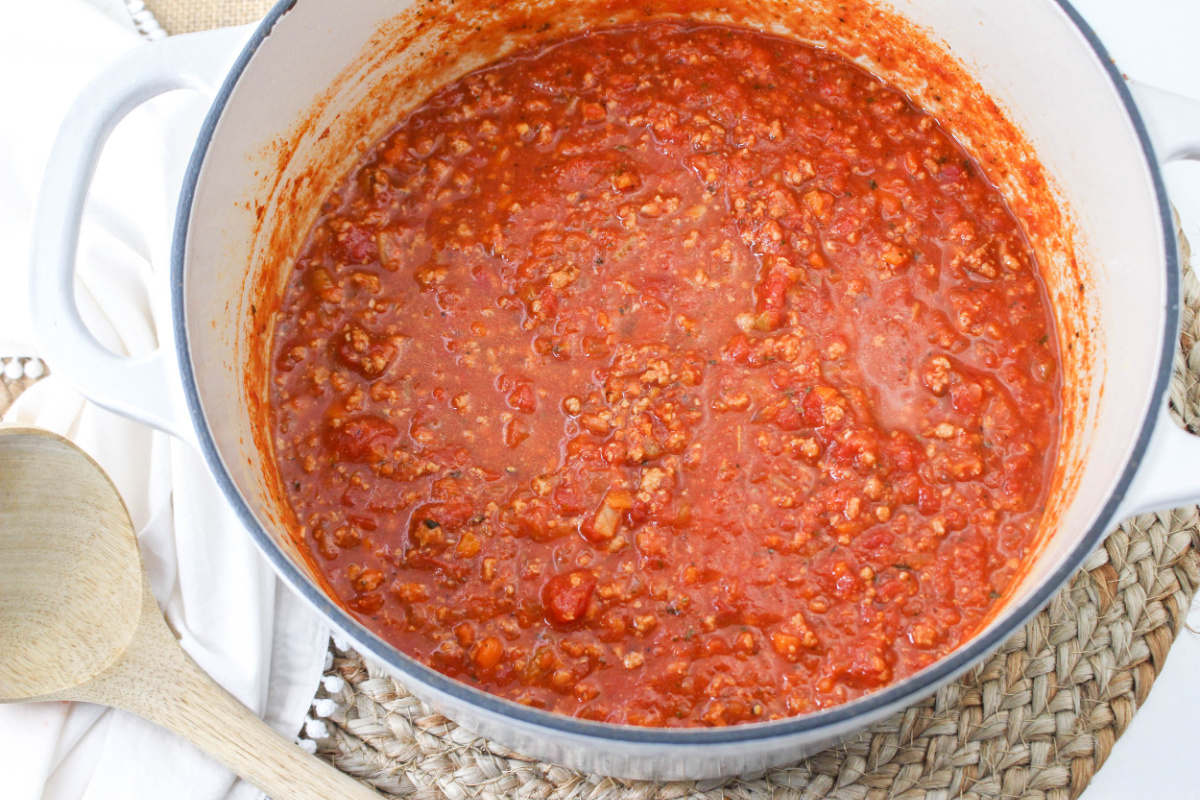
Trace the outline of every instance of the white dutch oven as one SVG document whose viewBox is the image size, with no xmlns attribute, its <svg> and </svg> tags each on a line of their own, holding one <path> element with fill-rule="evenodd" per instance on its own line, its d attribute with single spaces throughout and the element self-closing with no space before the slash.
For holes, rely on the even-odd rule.
<svg viewBox="0 0 1200 800">
<path fill-rule="evenodd" d="M 857 58 L 934 112 L 981 160 L 1031 234 L 1057 307 L 1064 362 L 1067 420 L 1056 486 L 1037 554 L 986 628 L 964 646 L 915 676 L 848 704 L 793 719 L 721 729 L 639 729 L 582 721 L 515 705 L 446 678 L 387 646 L 323 593 L 284 527 L 262 427 L 262 367 L 271 296 L 313 219 L 318 200 L 356 159 L 356 144 L 373 142 L 430 87 L 482 63 L 470 42 L 490 35 L 493 54 L 537 35 L 530 27 L 502 36 L 485 11 L 473 15 L 469 2 L 390 0 L 284 0 L 253 33 L 236 30 L 174 38 L 135 50 L 89 87 L 74 107 L 55 146 L 35 221 L 33 307 L 44 357 L 97 403 L 196 443 L 256 543 L 285 580 L 329 621 L 418 695 L 465 727 L 540 759 L 610 775 L 659 779 L 702 778 L 759 770 L 815 751 L 933 691 L 977 662 L 1037 611 L 1114 525 L 1128 514 L 1200 501 L 1200 441 L 1182 432 L 1165 415 L 1165 397 L 1179 322 L 1179 263 L 1173 224 L 1147 122 L 1160 160 L 1200 156 L 1200 111 L 1177 97 L 1148 92 L 1140 96 L 1145 120 L 1098 40 L 1064 0 L 958 3 L 930 0 L 880 0 L 880 8 L 909 23 L 879 17 L 852 0 L 792 2 L 793 12 L 771 16 L 789 4 L 760 0 L 741 21 L 785 31 Z M 200 135 L 180 200 L 171 274 L 172 320 L 161 350 L 145 358 L 123 358 L 102 348 L 84 327 L 74 303 L 73 271 L 82 205 L 100 148 L 120 117 L 144 101 L 170 89 L 220 87 Z M 578 24 L 578 2 L 559 4 L 549 36 Z M 729 19 L 694 2 L 686 5 L 701 19 Z M 406 79 L 432 58 L 437 66 L 423 81 Z M 920 28 L 929 38 L 914 50 L 903 38 Z M 1005 126 L 980 86 L 1024 137 Z M 1045 169 L 1044 180 L 1030 166 L 1032 153 Z M 957 58 L 966 76 L 944 66 Z"/>
</svg>

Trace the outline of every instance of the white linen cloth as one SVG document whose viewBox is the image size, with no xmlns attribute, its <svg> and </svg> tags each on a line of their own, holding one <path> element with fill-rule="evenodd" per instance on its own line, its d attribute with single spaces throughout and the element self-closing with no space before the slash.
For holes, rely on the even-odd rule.
<svg viewBox="0 0 1200 800">
<path fill-rule="evenodd" d="M 329 633 L 313 612 L 277 579 L 225 501 L 198 454 L 187 445 L 89 404 L 50 363 L 51 375 L 21 397 L 6 419 L 59 431 L 81 445 L 109 472 L 130 510 L 154 593 L 186 650 L 213 678 L 289 738 L 298 733 L 322 675 Z M 30 218 L 48 152 L 67 108 L 83 86 L 126 49 L 148 45 L 135 30 L 120 0 L 0 0 L 0 193 L 0 356 L 36 355 L 26 299 Z M 118 127 L 103 155 L 88 205 L 80 248 L 78 290 L 80 311 L 102 341 L 117 352 L 139 354 L 156 348 L 155 321 L 170 313 L 166 295 L 170 237 L 181 178 L 209 97 L 181 92 L 161 98 L 136 111 Z M 262 795 L 176 736 L 130 714 L 83 704 L 0 705 L 0 798 L 7 800 L 248 800 Z"/>
</svg>

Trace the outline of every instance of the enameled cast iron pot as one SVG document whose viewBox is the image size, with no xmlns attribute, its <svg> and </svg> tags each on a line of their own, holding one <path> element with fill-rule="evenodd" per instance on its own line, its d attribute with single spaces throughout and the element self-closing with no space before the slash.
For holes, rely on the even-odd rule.
<svg viewBox="0 0 1200 800">
<path fill-rule="evenodd" d="M 44 357 L 97 403 L 195 443 L 252 537 L 282 577 L 328 621 L 419 696 L 466 727 L 538 759 L 616 776 L 663 779 L 701 778 L 755 771 L 809 754 L 933 691 L 977 662 L 1037 611 L 1114 525 L 1130 513 L 1200 501 L 1200 442 L 1179 430 L 1165 414 L 1165 397 L 1179 324 L 1180 273 L 1174 227 L 1157 160 L 1200 155 L 1200 110 L 1180 98 L 1139 89 L 1143 117 L 1100 43 L 1065 0 L 953 3 L 936 0 L 759 0 L 738 12 L 735 4 L 669 0 L 623 6 L 619 0 L 471 4 L 470 0 L 283 0 L 254 31 L 238 29 L 179 37 L 134 50 L 88 88 L 72 110 L 54 148 L 35 220 L 33 309 Z M 986 628 L 960 648 L 920 673 L 851 703 L 787 720 L 718 729 L 642 729 L 582 721 L 516 705 L 449 679 L 394 650 L 324 594 L 281 520 L 287 518 L 270 464 L 262 377 L 271 302 L 323 196 L 356 160 L 360 145 L 374 141 L 431 88 L 519 45 L 595 22 L 619 21 L 649 12 L 740 23 L 791 34 L 856 59 L 929 109 L 968 147 L 1008 198 L 1037 251 L 1057 313 L 1065 383 L 1064 434 L 1053 493 L 1038 548 Z M 182 188 L 170 277 L 172 312 L 156 354 L 136 359 L 112 354 L 89 334 L 74 303 L 73 272 L 83 202 L 100 149 L 119 118 L 154 95 L 180 87 L 216 92 Z"/>
</svg>

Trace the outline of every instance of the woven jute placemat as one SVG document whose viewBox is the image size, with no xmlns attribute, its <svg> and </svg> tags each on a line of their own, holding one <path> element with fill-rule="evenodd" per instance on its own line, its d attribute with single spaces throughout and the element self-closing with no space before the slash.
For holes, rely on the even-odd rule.
<svg viewBox="0 0 1200 800">
<path fill-rule="evenodd" d="M 475 736 L 428 708 L 388 675 L 352 651 L 332 642 L 328 670 L 306 730 L 320 754 L 340 768 L 395 796 L 417 798 L 578 798 L 582 800 L 672 800 L 679 798 L 926 800 L 1074 799 L 1084 790 L 1145 700 L 1183 623 L 1200 578 L 1200 508 L 1187 508 L 1129 519 L 1115 530 L 1041 613 L 970 674 L 839 746 L 791 765 L 758 775 L 718 781 L 659 783 L 619 780 L 580 773 L 529 759 Z M 1200 283 L 1189 267 L 1185 269 L 1182 343 L 1169 393 L 1176 419 L 1200 433 Z"/>
<path fill-rule="evenodd" d="M 260 20 L 274 4 L 276 0 L 144 0 L 145 7 L 149 9 L 165 31 L 170 34 L 177 34 L 250 23 Z"/>
</svg>

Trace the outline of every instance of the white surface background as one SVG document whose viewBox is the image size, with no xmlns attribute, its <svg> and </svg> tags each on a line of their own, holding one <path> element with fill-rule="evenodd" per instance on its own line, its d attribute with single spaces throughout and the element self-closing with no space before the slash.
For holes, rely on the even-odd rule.
<svg viewBox="0 0 1200 800">
<path fill-rule="evenodd" d="M 1200 797 L 1200 772 L 1197 768 L 1197 737 L 1200 730 L 1200 635 L 1186 629 L 1180 635 L 1148 699 L 1081 800 L 1131 800 L 1136 797 L 1157 800 L 1184 800 Z M 1167 90 L 1200 99 L 1200 3 L 1195 0 L 1075 0 L 1074 6 L 1094 28 L 1122 72 L 1129 78 Z M 1166 168 L 1168 187 L 1193 247 L 1194 258 L 1200 257 L 1200 162 L 1175 163 Z M 1200 629 L 1200 606 L 1194 604 L 1188 619 L 1190 627 Z"/>
</svg>

